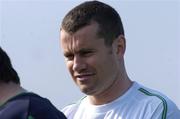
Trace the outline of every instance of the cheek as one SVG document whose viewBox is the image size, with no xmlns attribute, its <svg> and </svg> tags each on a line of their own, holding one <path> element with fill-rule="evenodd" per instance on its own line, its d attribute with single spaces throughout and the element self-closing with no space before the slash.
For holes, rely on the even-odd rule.
<svg viewBox="0 0 180 119">
<path fill-rule="evenodd" d="M 99 59 L 101 58 L 92 57 L 90 59 L 89 57 L 86 61 L 87 69 L 91 69 L 98 70 L 98 68 L 100 63 Z"/>
<path fill-rule="evenodd" d="M 69 61 L 65 63 L 67 64 L 66 65 L 70 74 L 73 81 L 77 84 L 77 82 L 74 76 L 72 75 L 74 74 L 73 67 L 73 62 Z"/>
<path fill-rule="evenodd" d="M 108 78 L 110 74 L 112 74 L 114 71 L 114 65 L 113 60 L 109 57 L 105 57 L 103 58 L 100 59 L 102 60 L 98 60 L 98 62 L 96 66 L 97 66 L 99 73 L 102 73 L 100 75 L 105 78 Z"/>
<path fill-rule="evenodd" d="M 69 61 L 66 61 L 66 65 L 71 75 L 73 74 L 73 69 L 72 71 L 73 63 Z"/>
</svg>

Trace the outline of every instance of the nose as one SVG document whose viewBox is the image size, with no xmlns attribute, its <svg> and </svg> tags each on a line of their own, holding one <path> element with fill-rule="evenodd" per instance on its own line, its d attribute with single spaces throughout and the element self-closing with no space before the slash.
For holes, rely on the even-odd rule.
<svg viewBox="0 0 180 119">
<path fill-rule="evenodd" d="M 86 64 L 83 58 L 77 55 L 74 56 L 73 67 L 73 71 L 79 72 L 83 71 L 86 67 Z"/>
</svg>

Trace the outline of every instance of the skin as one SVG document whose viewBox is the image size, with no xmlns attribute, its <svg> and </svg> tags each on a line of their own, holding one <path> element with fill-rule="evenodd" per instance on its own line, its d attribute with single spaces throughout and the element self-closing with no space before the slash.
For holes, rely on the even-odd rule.
<svg viewBox="0 0 180 119">
<path fill-rule="evenodd" d="M 104 38 L 101 38 L 97 35 L 99 27 L 96 22 L 92 22 L 91 24 L 84 27 L 79 30 L 73 34 L 68 34 L 65 30 L 61 29 L 61 45 L 65 58 L 67 67 L 71 75 L 73 80 L 83 93 L 87 94 L 89 99 L 92 104 L 97 105 L 104 104 L 113 101 L 128 90 L 132 83 L 128 77 L 124 65 L 124 60 L 125 44 L 125 40 L 124 36 L 120 35 L 116 38 L 111 46 L 106 46 L 104 42 Z"/>
<path fill-rule="evenodd" d="M 26 92 L 26 90 L 22 88 L 19 84 L 16 84 L 12 82 L 6 83 L 0 82 L 0 104 L 3 104 L 4 103 L 9 99 L 17 95 L 18 94 L 25 92 Z"/>
</svg>

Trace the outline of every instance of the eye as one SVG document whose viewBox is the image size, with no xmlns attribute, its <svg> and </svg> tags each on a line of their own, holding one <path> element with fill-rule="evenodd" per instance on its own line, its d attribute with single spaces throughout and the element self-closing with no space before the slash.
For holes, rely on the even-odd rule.
<svg viewBox="0 0 180 119">
<path fill-rule="evenodd" d="M 66 54 L 64 55 L 66 60 L 69 61 L 73 60 L 74 59 L 74 55 L 72 54 Z"/>
<path fill-rule="evenodd" d="M 80 56 L 87 57 L 91 56 L 94 52 L 92 50 L 88 50 L 86 51 L 82 51 L 80 52 Z"/>
</svg>

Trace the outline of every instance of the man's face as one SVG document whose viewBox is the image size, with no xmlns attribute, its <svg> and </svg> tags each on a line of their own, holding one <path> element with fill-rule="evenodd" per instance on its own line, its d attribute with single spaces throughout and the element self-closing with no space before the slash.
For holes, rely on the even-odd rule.
<svg viewBox="0 0 180 119">
<path fill-rule="evenodd" d="M 62 29 L 61 32 L 61 47 L 62 47 L 66 62 L 67 67 L 74 81 L 83 93 L 87 94 L 88 95 L 98 95 L 101 93 L 105 92 L 113 83 L 118 73 L 117 69 L 118 65 L 117 64 L 117 57 L 115 51 L 113 47 L 107 47 L 104 42 L 104 38 L 99 38 L 97 34 L 98 30 L 98 25 L 97 23 L 93 23 L 89 25 L 82 28 L 76 32 L 72 35 L 68 33 Z"/>
</svg>

